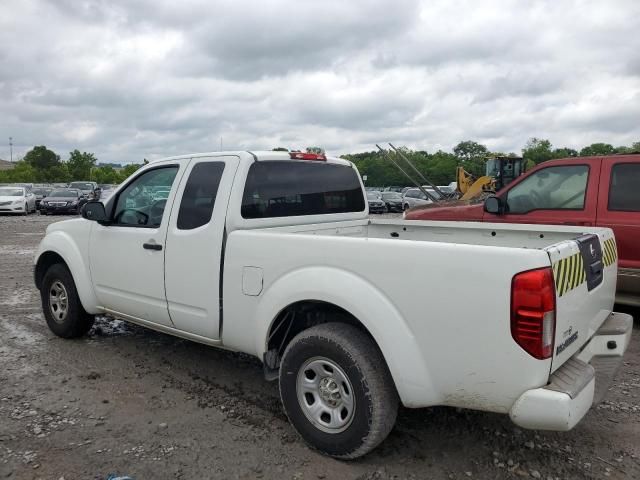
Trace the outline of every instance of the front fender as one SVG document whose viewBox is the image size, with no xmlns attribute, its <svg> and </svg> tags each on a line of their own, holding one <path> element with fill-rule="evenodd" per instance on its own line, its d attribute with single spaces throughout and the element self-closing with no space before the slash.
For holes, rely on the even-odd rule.
<svg viewBox="0 0 640 480">
<path fill-rule="evenodd" d="M 57 230 L 58 231 L 48 232 L 40 244 L 36 252 L 34 263 L 37 266 L 43 255 L 48 252 L 53 252 L 60 256 L 66 264 L 73 277 L 80 301 L 84 309 L 91 314 L 96 314 L 101 312 L 97 309 L 98 302 L 92 285 L 88 262 L 88 256 L 83 256 L 81 251 L 74 238 L 65 231 Z"/>
<path fill-rule="evenodd" d="M 403 404 L 409 407 L 416 407 L 437 404 L 438 398 L 421 351 L 409 326 L 387 296 L 364 278 L 350 272 L 330 267 L 314 266 L 292 271 L 279 278 L 264 291 L 257 307 L 254 323 L 256 330 L 256 351 L 261 359 L 266 350 L 268 334 L 272 324 L 280 312 L 288 306 L 297 302 L 312 300 L 327 302 L 340 307 L 350 313 L 362 323 L 376 341 L 386 361 Z"/>
</svg>

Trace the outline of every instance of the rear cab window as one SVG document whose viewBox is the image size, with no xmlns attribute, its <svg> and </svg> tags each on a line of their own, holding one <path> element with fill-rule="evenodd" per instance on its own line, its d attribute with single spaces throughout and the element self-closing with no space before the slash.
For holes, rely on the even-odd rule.
<svg viewBox="0 0 640 480">
<path fill-rule="evenodd" d="M 247 175 L 242 201 L 241 214 L 244 219 L 252 219 L 359 212 L 365 211 L 365 202 L 359 178 L 355 169 L 350 166 L 319 161 L 259 161 L 252 164 Z"/>
<path fill-rule="evenodd" d="M 640 163 L 621 163 L 612 166 L 609 192 L 608 207 L 609 211 L 636 212 L 640 212 L 640 195 L 637 188 L 640 184 Z"/>
</svg>

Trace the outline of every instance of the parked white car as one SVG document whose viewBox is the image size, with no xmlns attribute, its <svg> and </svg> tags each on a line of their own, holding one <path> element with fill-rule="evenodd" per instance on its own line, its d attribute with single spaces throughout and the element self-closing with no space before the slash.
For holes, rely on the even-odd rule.
<svg viewBox="0 0 640 480">
<path fill-rule="evenodd" d="M 29 213 L 36 212 L 36 195 L 31 190 L 26 187 L 18 186 L 4 186 L 0 188 L 0 212 L 9 213 L 16 213 L 26 215 Z"/>
<path fill-rule="evenodd" d="M 429 198 L 418 188 L 411 188 L 404 193 L 402 202 L 403 206 L 403 210 L 407 210 L 414 207 L 433 203 L 433 200 Z M 435 198 L 439 200 L 440 195 L 431 187 L 422 187 Z"/>
<path fill-rule="evenodd" d="M 525 428 L 569 431 L 604 394 L 630 341 L 632 317 L 613 312 L 617 268 L 615 240 L 609 228 L 517 225 L 483 223 L 370 220 L 364 190 L 356 167 L 346 160 L 296 152 L 218 152 L 153 161 L 133 174 L 106 203 L 87 202 L 80 218 L 50 224 L 35 256 L 35 280 L 48 326 L 56 335 L 67 338 L 82 336 L 91 328 L 94 314 L 106 314 L 179 337 L 256 356 L 263 362 L 267 379 L 279 379 L 282 402 L 289 419 L 304 440 L 323 453 L 340 458 L 357 458 L 375 448 L 393 428 L 399 404 L 412 408 L 444 405 L 509 414 L 514 423 Z M 156 200 L 144 192 L 150 185 L 169 185 L 168 199 Z M 90 342 L 76 348 L 96 348 Z"/>
</svg>

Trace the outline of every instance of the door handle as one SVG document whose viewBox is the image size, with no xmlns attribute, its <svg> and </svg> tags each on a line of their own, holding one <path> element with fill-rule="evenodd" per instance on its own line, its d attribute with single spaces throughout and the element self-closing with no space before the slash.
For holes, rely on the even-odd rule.
<svg viewBox="0 0 640 480">
<path fill-rule="evenodd" d="M 144 249 L 158 251 L 162 250 L 162 245 L 154 243 L 144 243 L 143 246 Z"/>
</svg>

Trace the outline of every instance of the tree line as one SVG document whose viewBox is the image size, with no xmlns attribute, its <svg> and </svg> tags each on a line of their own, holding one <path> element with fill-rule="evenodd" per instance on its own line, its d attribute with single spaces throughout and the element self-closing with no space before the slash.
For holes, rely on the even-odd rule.
<svg viewBox="0 0 640 480">
<path fill-rule="evenodd" d="M 440 185 L 446 185 L 455 180 L 456 167 L 461 166 L 470 173 L 476 176 L 484 176 L 486 159 L 501 156 L 515 157 L 522 156 L 525 162 L 525 168 L 528 169 L 542 162 L 553 159 L 582 156 L 592 156 L 629 153 L 640 153 L 640 141 L 628 146 L 615 147 L 606 143 L 594 143 L 579 150 L 565 147 L 555 148 L 548 139 L 530 138 L 522 150 L 521 154 L 490 151 L 485 145 L 470 140 L 462 141 L 455 146 L 452 152 L 438 151 L 431 153 L 421 150 L 401 149 L 403 153 L 430 182 Z M 361 153 L 343 155 L 342 157 L 355 163 L 361 174 L 367 176 L 366 185 L 374 186 L 407 185 L 411 183 L 379 150 Z M 400 165 L 411 174 L 410 169 L 403 166 L 405 162 L 399 161 Z"/>
<path fill-rule="evenodd" d="M 95 181 L 100 184 L 119 184 L 144 164 L 130 164 L 118 170 L 111 165 L 102 165 L 97 163 L 98 159 L 93 153 L 81 152 L 77 149 L 69 153 L 68 159 L 62 160 L 60 156 L 45 146 L 36 146 L 25 154 L 24 158 L 15 163 L 13 168 L 0 171 L 0 183 L 13 183 L 17 182 L 30 183 L 64 183 L 83 180 Z"/>
<path fill-rule="evenodd" d="M 149 162 L 145 160 L 140 164 L 130 164 L 120 169 L 115 169 L 112 165 L 98 164 L 98 160 L 94 154 L 76 149 L 69 153 L 69 158 L 63 161 L 55 152 L 43 146 L 36 146 L 25 154 L 24 158 L 15 163 L 14 168 L 0 171 L 0 183 L 24 182 L 35 183 L 62 183 L 77 180 L 91 180 L 101 184 L 119 184 L 144 164 Z M 459 142 L 450 153 L 440 150 L 432 153 L 422 150 L 401 149 L 424 176 L 435 184 L 447 184 L 455 180 L 456 167 L 462 166 L 473 175 L 480 176 L 484 174 L 486 159 L 498 156 L 518 157 L 516 153 L 492 152 L 483 144 L 469 140 Z M 605 143 L 594 143 L 579 150 L 565 147 L 555 148 L 548 139 L 530 138 L 522 150 L 522 155 L 527 169 L 544 161 L 560 158 L 583 156 L 592 156 L 640 152 L 640 142 L 636 142 L 629 146 L 615 146 Z M 410 181 L 379 151 L 367 152 L 343 155 L 342 157 L 355 163 L 361 174 L 367 176 L 366 184 L 374 186 L 407 185 Z M 317 152 L 323 151 L 320 147 L 313 147 L 306 150 Z M 279 146 L 273 150 L 288 150 Z"/>
</svg>

